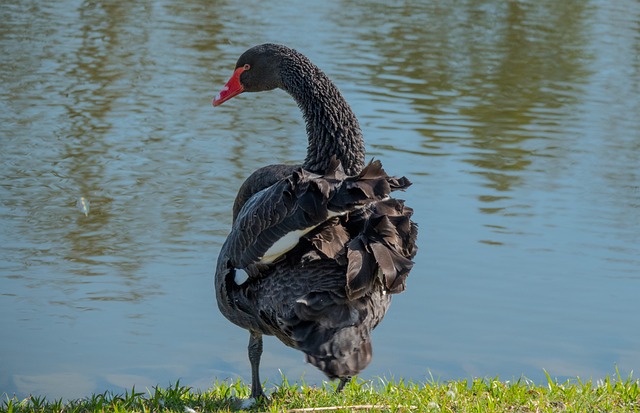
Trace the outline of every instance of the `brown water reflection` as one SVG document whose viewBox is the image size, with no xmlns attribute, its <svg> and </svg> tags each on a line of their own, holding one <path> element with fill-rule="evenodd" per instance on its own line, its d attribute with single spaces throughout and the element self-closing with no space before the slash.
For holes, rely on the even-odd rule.
<svg viewBox="0 0 640 413">
<path fill-rule="evenodd" d="M 387 29 L 362 33 L 362 42 L 382 55 L 368 67 L 369 81 L 392 97 L 399 96 L 422 118 L 422 122 L 412 116 L 411 127 L 424 135 L 427 148 L 441 148 L 442 144 L 454 142 L 468 146 L 470 158 L 464 160 L 476 167 L 476 172 L 487 179 L 486 187 L 504 192 L 520 184 L 523 176 L 514 172 L 523 171 L 532 164 L 531 156 L 556 156 L 552 151 L 526 149 L 524 142 L 529 139 L 547 139 L 565 123 L 576 120 L 572 111 L 589 73 L 583 64 L 586 58 L 584 24 L 585 2 L 503 3 L 469 2 L 465 8 L 457 4 L 397 5 L 399 18 L 389 24 L 387 4 L 361 4 L 362 9 L 347 16 L 344 22 L 356 19 L 356 25 L 369 25 Z M 504 197 L 481 195 L 479 200 L 491 202 Z"/>
<path fill-rule="evenodd" d="M 0 151 L 4 159 L 0 167 L 0 287 L 1 331 L 11 332 L 11 340 L 0 340 L 0 392 L 78 397 L 108 389 L 142 388 L 176 381 L 206 389 L 215 378 L 247 377 L 246 334 L 218 315 L 212 293 L 213 262 L 230 224 L 231 202 L 241 181 L 258 166 L 275 162 L 298 162 L 305 155 L 304 126 L 294 103 L 282 92 L 242 96 L 227 107 L 210 108 L 212 94 L 226 81 L 239 54 L 251 45 L 266 41 L 284 42 L 306 53 L 336 81 L 360 118 L 370 156 L 381 159 L 389 172 L 409 176 L 415 185 L 405 194 L 422 226 L 420 254 L 408 288 L 376 333 L 374 362 L 363 378 L 387 375 L 423 380 L 431 374 L 446 379 L 488 376 L 543 378 L 542 368 L 557 376 L 602 377 L 617 364 L 623 373 L 638 368 L 640 336 L 633 329 L 640 268 L 640 60 L 640 7 L 637 2 L 525 1 L 402 2 L 338 1 L 315 2 L 212 1 L 97 3 L 78 1 L 37 3 L 15 0 L 0 4 Z M 280 382 L 279 368 L 291 379 L 322 380 L 316 371 L 302 364 L 300 355 L 268 341 L 263 370 L 270 383 Z M 74 207 L 81 196 L 92 201 L 88 217 Z"/>
</svg>

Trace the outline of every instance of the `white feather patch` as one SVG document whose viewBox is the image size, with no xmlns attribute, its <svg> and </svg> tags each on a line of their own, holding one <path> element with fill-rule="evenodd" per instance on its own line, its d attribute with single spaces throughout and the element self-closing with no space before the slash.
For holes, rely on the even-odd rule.
<svg viewBox="0 0 640 413">
<path fill-rule="evenodd" d="M 286 234 L 272 245 L 265 253 L 259 262 L 265 264 L 271 263 L 284 254 L 292 249 L 298 244 L 300 237 L 313 229 L 314 227 L 293 231 Z"/>
<path fill-rule="evenodd" d="M 241 285 L 249 278 L 247 273 L 243 270 L 239 269 L 237 269 L 235 273 L 234 281 L 237 285 Z"/>
</svg>

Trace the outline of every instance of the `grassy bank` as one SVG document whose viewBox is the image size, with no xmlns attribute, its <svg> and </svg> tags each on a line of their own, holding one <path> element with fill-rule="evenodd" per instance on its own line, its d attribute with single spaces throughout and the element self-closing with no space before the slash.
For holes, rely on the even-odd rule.
<svg viewBox="0 0 640 413">
<path fill-rule="evenodd" d="M 331 384 L 318 387 L 290 383 L 285 380 L 281 384 L 267 390 L 270 394 L 270 401 L 253 406 L 249 411 L 262 412 L 340 412 L 363 411 L 422 412 L 587 412 L 640 412 L 640 381 L 631 377 L 624 379 L 618 376 L 592 382 L 576 379 L 565 382 L 558 382 L 548 378 L 546 385 L 538 386 L 525 379 L 514 382 L 505 382 L 495 379 L 477 379 L 469 381 L 418 383 L 414 382 L 378 380 L 371 381 L 353 380 L 341 394 L 336 394 Z M 75 401 L 48 400 L 35 396 L 22 400 L 5 396 L 0 408 L 0 412 L 156 412 L 161 411 L 186 413 L 221 411 L 236 411 L 236 398 L 247 398 L 250 391 L 247 385 L 239 382 L 219 382 L 205 392 L 199 392 L 178 384 L 165 388 L 155 388 L 142 392 L 135 389 L 119 395 L 110 393 L 94 395 Z"/>
</svg>

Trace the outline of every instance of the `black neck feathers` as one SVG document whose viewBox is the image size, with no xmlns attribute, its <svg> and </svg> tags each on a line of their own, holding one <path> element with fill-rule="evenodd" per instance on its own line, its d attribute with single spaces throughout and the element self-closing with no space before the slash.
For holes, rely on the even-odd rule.
<svg viewBox="0 0 640 413">
<path fill-rule="evenodd" d="M 349 175 L 356 175 L 364 168 L 365 152 L 364 143 L 359 124 L 355 115 L 348 104 L 332 81 L 316 66 L 305 56 L 289 48 L 281 64 L 281 88 L 288 92 L 295 100 L 302 112 L 306 125 L 308 140 L 307 154 L 303 167 L 311 172 L 324 172 L 328 167 L 333 155 L 341 162 L 345 171 Z"/>
</svg>

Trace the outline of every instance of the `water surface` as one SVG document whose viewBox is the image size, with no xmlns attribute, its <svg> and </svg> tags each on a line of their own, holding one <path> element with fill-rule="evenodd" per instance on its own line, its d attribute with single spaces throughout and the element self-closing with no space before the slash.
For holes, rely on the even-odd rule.
<svg viewBox="0 0 640 413">
<path fill-rule="evenodd" d="M 283 2 L 173 1 L 96 3 L 70 0 L 40 3 L 10 0 L 2 3 L 0 31 L 0 312 L 0 393 L 72 398 L 109 390 L 137 389 L 176 382 L 206 389 L 217 379 L 248 378 L 247 333 L 226 321 L 216 310 L 212 284 L 215 259 L 229 228 L 234 193 L 249 173 L 264 164 L 303 160 L 306 143 L 302 119 L 292 100 L 283 91 L 243 95 L 214 110 L 209 101 L 231 74 L 237 57 L 249 46 L 267 41 L 284 43 L 304 52 L 335 80 L 361 121 L 369 156 L 381 159 L 389 173 L 408 176 L 415 183 L 404 195 L 421 227 L 419 255 L 407 287 L 374 335 L 374 360 L 362 378 L 391 377 L 419 380 L 487 377 L 544 379 L 543 368 L 555 377 L 601 378 L 619 368 L 623 375 L 640 367 L 640 334 L 637 321 L 640 272 L 640 6 L 636 1 L 500 1 L 420 2 L 328 1 L 318 4 L 292 0 Z M 268 387 L 280 382 L 280 371 L 290 379 L 319 383 L 324 376 L 303 362 L 303 355 L 268 338 L 261 368 Z M 88 217 L 75 206 L 80 196 L 91 201 Z"/>
</svg>

